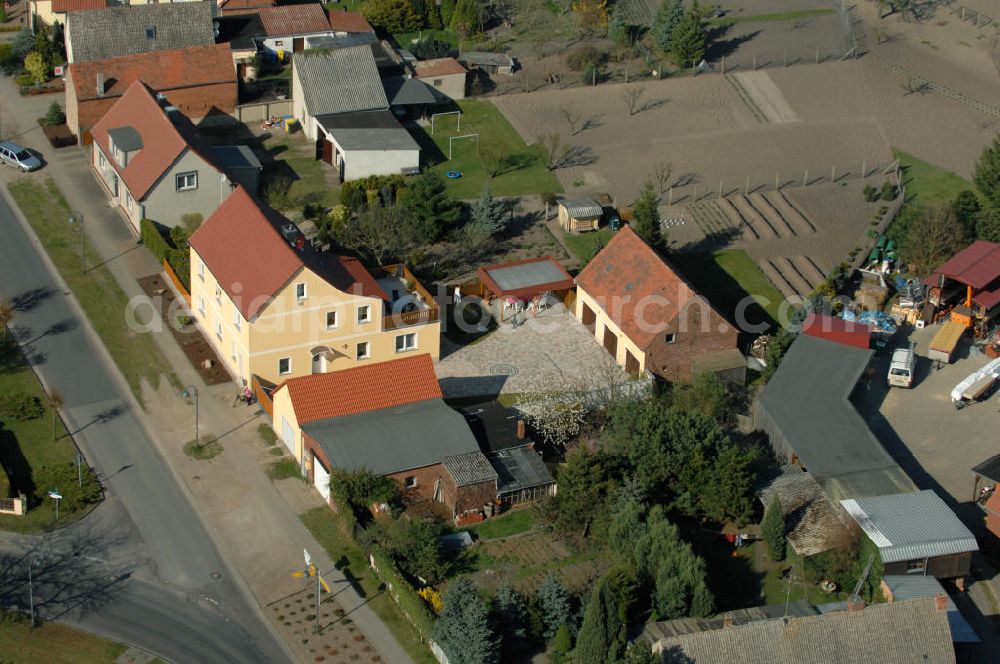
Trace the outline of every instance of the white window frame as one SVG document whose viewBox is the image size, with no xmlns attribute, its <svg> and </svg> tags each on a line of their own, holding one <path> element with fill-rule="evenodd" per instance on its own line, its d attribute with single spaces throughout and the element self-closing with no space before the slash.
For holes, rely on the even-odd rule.
<svg viewBox="0 0 1000 664">
<path fill-rule="evenodd" d="M 215 296 L 215 297 L 217 304 L 221 305 L 221 299 L 222 290 L 220 285 L 216 283 Z"/>
<path fill-rule="evenodd" d="M 417 349 L 417 334 L 413 332 L 409 332 L 395 336 L 395 351 L 398 353 L 409 352 Z M 407 344 L 408 338 L 412 338 L 412 344 Z M 401 339 L 402 340 L 402 348 L 400 344 Z"/>
<path fill-rule="evenodd" d="M 223 330 L 222 323 L 219 319 L 216 322 L 216 334 L 217 338 L 221 341 L 223 337 Z"/>
<path fill-rule="evenodd" d="M 205 265 L 203 261 L 199 257 L 198 264 L 198 275 L 203 282 L 205 278 Z"/>
<path fill-rule="evenodd" d="M 199 294 L 198 297 L 198 307 L 199 313 L 204 317 L 206 313 L 206 309 L 205 300 L 204 296 Z"/>
<path fill-rule="evenodd" d="M 361 305 L 357 307 L 357 323 L 362 324 L 371 322 L 372 318 L 371 313 L 371 305 Z M 364 312 L 364 318 L 362 318 L 362 312 Z"/>
<path fill-rule="evenodd" d="M 295 299 L 300 302 L 307 299 L 307 286 L 305 282 L 300 282 L 295 284 Z M 301 295 L 299 294 L 301 289 Z"/>
<path fill-rule="evenodd" d="M 175 188 L 178 192 L 198 190 L 198 171 L 189 171 L 187 172 L 179 173 L 175 175 Z M 182 181 L 186 181 L 188 177 L 193 180 L 193 184 L 189 186 L 185 185 L 182 185 Z"/>
<path fill-rule="evenodd" d="M 404 476 L 404 489 L 415 489 L 418 485 L 418 481 L 416 475 Z"/>
<path fill-rule="evenodd" d="M 339 313 L 335 310 L 326 312 L 326 329 L 329 330 L 337 329 L 339 326 Z M 333 322 L 331 325 L 330 318 L 333 315 Z"/>
<path fill-rule="evenodd" d="M 133 212 L 134 208 L 134 200 L 130 192 L 126 191 L 126 207 L 129 212 Z"/>
<path fill-rule="evenodd" d="M 107 159 L 102 151 L 98 150 L 99 162 L 99 167 L 102 171 L 107 170 L 108 164 Z"/>
<path fill-rule="evenodd" d="M 284 357 L 278 359 L 278 371 L 279 375 L 290 375 L 292 372 L 292 357 Z M 282 362 L 287 362 L 287 367 L 285 371 L 282 371 Z"/>
<path fill-rule="evenodd" d="M 241 314 L 234 304 L 233 309 L 233 323 L 234 327 L 237 331 L 241 331 Z"/>
<path fill-rule="evenodd" d="M 371 347 L 369 341 L 363 341 L 356 344 L 356 360 L 363 360 L 370 359 L 371 355 Z M 363 345 L 365 348 L 365 353 L 362 355 L 360 352 L 360 347 Z"/>
<path fill-rule="evenodd" d="M 672 332 L 665 333 L 664 341 L 668 344 L 676 344 L 676 334 Z"/>
</svg>

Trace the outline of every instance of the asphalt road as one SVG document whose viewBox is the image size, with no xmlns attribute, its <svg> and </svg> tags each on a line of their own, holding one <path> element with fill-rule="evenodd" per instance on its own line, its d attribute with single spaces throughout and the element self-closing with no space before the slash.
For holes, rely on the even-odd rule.
<svg viewBox="0 0 1000 664">
<path fill-rule="evenodd" d="M 34 538 L 0 534 L 0 602 L 28 606 L 27 563 L 34 560 L 36 607 L 44 618 L 64 620 L 149 650 L 177 664 L 221 662 L 285 662 L 289 659 L 232 578 L 197 514 L 132 412 L 127 398 L 107 367 L 40 255 L 15 218 L 5 198 L 0 197 L 0 292 L 14 301 L 17 309 L 14 331 L 44 381 L 62 394 L 67 422 L 91 465 L 104 476 L 110 500 L 77 524 L 52 535 Z"/>
</svg>

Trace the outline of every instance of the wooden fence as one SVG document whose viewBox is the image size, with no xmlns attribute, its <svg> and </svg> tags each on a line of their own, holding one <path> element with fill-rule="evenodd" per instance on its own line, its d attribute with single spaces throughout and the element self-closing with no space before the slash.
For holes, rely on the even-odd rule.
<svg viewBox="0 0 1000 664">
<path fill-rule="evenodd" d="M 187 289 L 183 284 L 169 263 L 165 259 L 163 262 L 163 268 L 165 273 L 172 283 L 177 291 L 186 302 L 188 307 L 192 307 L 192 299 L 191 295 Z"/>
</svg>

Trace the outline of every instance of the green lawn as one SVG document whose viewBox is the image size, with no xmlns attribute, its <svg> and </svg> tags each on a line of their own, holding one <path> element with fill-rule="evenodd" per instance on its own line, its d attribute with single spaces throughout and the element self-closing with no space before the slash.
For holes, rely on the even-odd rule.
<svg viewBox="0 0 1000 664">
<path fill-rule="evenodd" d="M 823 9 L 815 9 L 761 14 L 741 16 L 725 16 L 708 20 L 708 24 L 716 26 L 723 26 L 744 23 L 778 22 L 796 20 L 809 17 L 827 15 L 835 13 L 834 9 Z"/>
<path fill-rule="evenodd" d="M 784 560 L 778 563 L 767 561 L 767 570 L 763 579 L 763 604 L 768 605 L 782 604 L 787 600 L 792 601 L 804 599 L 814 605 L 836 602 L 847 598 L 847 593 L 843 589 L 831 594 L 826 594 L 815 584 L 806 583 L 803 578 L 804 573 L 802 559 L 788 546 L 788 554 Z M 755 542 L 753 547 L 763 547 L 763 542 Z"/>
<path fill-rule="evenodd" d="M 418 633 L 401 612 L 389 594 L 380 589 L 381 582 L 371 569 L 362 550 L 346 532 L 341 518 L 326 506 L 316 508 L 300 515 L 300 519 L 347 578 L 352 580 L 362 596 L 368 598 L 368 605 L 392 632 L 401 646 L 417 664 L 436 664 L 436 660 L 425 645 L 421 641 Z"/>
<path fill-rule="evenodd" d="M 894 149 L 893 154 L 900 162 L 906 187 L 907 202 L 916 207 L 924 208 L 950 205 L 959 192 L 966 190 L 976 190 L 974 185 L 957 174 L 930 164 L 899 150 Z"/>
<path fill-rule="evenodd" d="M 81 305 L 85 313 L 128 382 L 137 399 L 142 403 L 141 384 L 144 380 L 156 388 L 163 374 L 179 389 L 179 381 L 161 354 L 151 335 L 133 332 L 126 327 L 124 314 L 128 309 L 129 299 L 119 286 L 106 266 L 98 266 L 102 261 L 89 243 L 86 248 L 88 271 L 83 275 L 79 251 L 80 243 L 78 232 L 67 223 L 71 210 L 65 199 L 51 178 L 45 179 L 44 184 L 35 179 L 23 178 L 7 186 L 9 191 L 40 239 L 43 246 Z"/>
<path fill-rule="evenodd" d="M 748 323 L 766 323 L 773 326 L 779 319 L 779 308 L 785 297 L 773 286 L 750 256 L 741 249 L 725 249 L 709 253 L 671 254 L 669 258 L 692 284 L 725 315 L 738 323 L 737 314 L 738 307 L 745 297 L 752 296 L 756 303 L 746 307 L 744 317 Z"/>
<path fill-rule="evenodd" d="M 601 242 L 604 246 L 609 242 L 614 232 L 609 227 L 604 227 L 595 232 L 577 233 L 570 233 L 563 231 L 563 239 L 566 245 L 573 254 L 584 264 L 592 255 L 593 250 L 596 243 Z"/>
<path fill-rule="evenodd" d="M 527 146 L 516 131 L 493 104 L 487 101 L 463 100 L 456 103 L 462 112 L 460 131 L 456 115 L 441 116 L 436 119 L 434 134 L 420 130 L 413 132 L 421 148 L 424 165 L 442 173 L 454 170 L 463 173 L 461 178 L 447 180 L 451 194 L 460 199 L 474 199 L 478 197 L 487 181 L 495 194 L 506 196 L 536 194 L 547 191 L 558 193 L 563 190 L 555 176 L 547 168 L 543 148 L 538 145 Z M 486 168 L 479 154 L 494 150 L 506 157 L 506 171 L 488 179 Z M 448 159 L 450 137 L 478 134 L 479 150 L 477 154 L 475 139 L 467 138 L 453 142 L 453 159 Z"/>
<path fill-rule="evenodd" d="M 276 131 L 264 141 L 264 146 L 275 161 L 265 164 L 263 191 L 268 179 L 284 176 L 292 179 L 289 195 L 293 208 L 300 209 L 307 202 L 311 201 L 323 207 L 330 207 L 339 203 L 339 189 L 332 167 L 324 162 L 315 158 L 315 149 L 300 130 L 292 134 L 286 134 L 282 131 Z"/>
<path fill-rule="evenodd" d="M 0 394 L 26 393 L 37 397 L 45 407 L 45 413 L 39 418 L 23 421 L 7 418 L 0 420 L 0 463 L 14 479 L 14 488 L 34 494 L 34 498 L 29 496 L 30 509 L 25 516 L 0 515 L 0 530 L 19 532 L 38 532 L 55 525 L 54 502 L 45 495 L 46 487 L 34 487 L 31 475 L 40 467 L 74 462 L 75 449 L 59 417 L 55 417 L 55 438 L 53 434 L 53 415 L 40 384 L 18 350 L 8 341 L 6 345 L 0 345 Z M 59 525 L 64 525 L 87 513 L 87 508 L 72 514 L 64 509 L 60 511 Z"/>
<path fill-rule="evenodd" d="M 15 623 L 0 622 L 0 656 L 5 664 L 35 664 L 42 662 L 49 664 L 112 664 L 127 649 L 124 645 L 57 623 L 48 622 L 32 629 L 26 619 Z"/>
<path fill-rule="evenodd" d="M 459 49 L 460 40 L 458 34 L 450 30 L 440 30 L 426 29 L 421 31 L 393 34 L 393 37 L 401 48 L 408 49 L 413 41 L 425 38 L 432 37 L 437 40 L 449 44 L 455 49 Z"/>
<path fill-rule="evenodd" d="M 484 540 L 504 538 L 531 530 L 535 523 L 535 511 L 530 506 L 513 510 L 503 515 L 488 519 L 481 523 L 462 528 L 475 533 Z"/>
</svg>

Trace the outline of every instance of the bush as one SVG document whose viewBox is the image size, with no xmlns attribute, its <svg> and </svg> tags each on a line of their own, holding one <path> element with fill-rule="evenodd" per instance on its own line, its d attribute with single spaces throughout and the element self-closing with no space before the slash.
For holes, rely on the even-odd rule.
<svg viewBox="0 0 1000 664">
<path fill-rule="evenodd" d="M 887 201 L 891 201 L 895 199 L 897 195 L 897 187 L 889 181 L 886 181 L 883 185 L 880 192 L 881 200 Z"/>
<path fill-rule="evenodd" d="M 37 470 L 34 479 L 38 491 L 42 497 L 45 491 L 52 488 L 57 488 L 61 496 L 60 507 L 62 511 L 74 511 L 98 502 L 102 499 L 102 489 L 95 475 L 89 467 L 83 468 L 78 482 L 78 472 L 75 463 L 69 462 L 50 466 L 44 466 Z"/>
<path fill-rule="evenodd" d="M 416 58 L 423 60 L 445 57 L 450 55 L 452 51 L 452 47 L 449 43 L 436 39 L 431 36 L 420 39 L 411 46 L 410 50 Z"/>
<path fill-rule="evenodd" d="M 374 203 L 378 203 L 383 207 L 390 207 L 395 206 L 400 192 L 404 187 L 404 180 L 402 175 L 375 175 L 343 183 L 340 198 L 341 203 L 350 213 L 357 213 L 369 207 Z"/>
<path fill-rule="evenodd" d="M 141 241 L 146 247 L 161 263 L 166 260 L 168 255 L 174 248 L 171 242 L 166 238 L 158 224 L 148 219 L 142 219 L 140 223 L 140 233 Z"/>
<path fill-rule="evenodd" d="M 289 209 L 293 206 L 290 194 L 290 190 L 292 183 L 291 177 L 283 176 L 279 176 L 268 181 L 264 187 L 262 194 L 269 206 L 277 210 Z"/>
<path fill-rule="evenodd" d="M 170 250 L 167 255 L 167 261 L 186 290 L 190 293 L 190 253 L 189 248 L 185 245 L 184 247 Z"/>
<path fill-rule="evenodd" d="M 573 71 L 581 71 L 589 67 L 598 66 L 607 62 L 608 54 L 589 45 L 588 44 L 577 49 L 568 55 L 566 59 L 567 64 Z"/>
<path fill-rule="evenodd" d="M 866 185 L 863 190 L 863 195 L 866 202 L 876 202 L 879 198 L 879 192 L 875 188 L 870 185 Z"/>
<path fill-rule="evenodd" d="M 34 77 L 29 72 L 23 72 L 18 74 L 15 80 L 16 84 L 21 88 L 30 86 L 34 85 Z"/>
<path fill-rule="evenodd" d="M 53 101 L 46 114 L 44 120 L 46 125 L 51 126 L 60 125 L 66 122 L 66 116 L 63 110 L 57 101 Z"/>
<path fill-rule="evenodd" d="M 401 610 L 409 617 L 410 621 L 420 634 L 422 639 L 426 641 L 430 638 L 433 630 L 435 619 L 433 614 L 425 602 L 417 593 L 413 587 L 400 573 L 389 557 L 383 552 L 377 549 L 371 553 L 375 566 L 377 575 L 386 585 L 391 595 Z"/>
<path fill-rule="evenodd" d="M 45 414 L 45 407 L 39 397 L 23 392 L 13 392 L 0 395 L 0 416 L 8 417 L 15 420 L 24 421 L 38 418 Z"/>
</svg>

